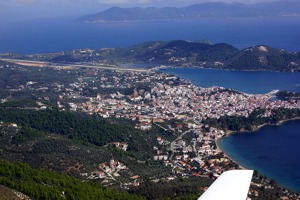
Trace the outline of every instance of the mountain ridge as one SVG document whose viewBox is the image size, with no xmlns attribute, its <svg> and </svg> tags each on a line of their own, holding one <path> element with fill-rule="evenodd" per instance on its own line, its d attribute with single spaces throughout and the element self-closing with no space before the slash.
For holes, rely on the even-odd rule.
<svg viewBox="0 0 300 200">
<path fill-rule="evenodd" d="M 160 8 L 152 7 L 140 8 L 142 7 L 124 8 L 115 6 L 101 12 L 95 14 L 91 14 L 80 17 L 75 21 L 89 23 L 112 22 L 122 22 L 145 21 L 154 21 L 177 20 L 198 19 L 213 18 L 236 17 L 259 17 L 282 16 L 300 16 L 300 1 L 290 0 L 270 2 L 265 2 L 253 4 L 232 3 L 212 2 L 197 4 L 178 8 L 176 7 L 164 7 Z"/>
<path fill-rule="evenodd" d="M 164 65 L 188 67 L 198 67 L 218 69 L 243 70 L 287 71 L 300 71 L 300 52 L 291 52 L 280 49 L 273 48 L 267 45 L 256 45 L 241 50 L 229 44 L 224 43 L 212 44 L 207 40 L 199 41 L 171 40 L 173 41 L 152 41 L 134 45 L 130 47 L 122 48 L 104 48 L 96 50 L 91 49 L 81 50 L 75 50 L 50 54 L 22 55 L 12 54 L 6 58 L 21 59 L 31 59 L 56 63 L 76 63 L 97 62 L 103 65 L 111 64 L 115 66 L 126 63 L 141 63 L 157 65 Z"/>
<path fill-rule="evenodd" d="M 183 66 L 197 66 L 209 68 L 243 70 L 260 70 L 283 71 L 298 71 L 300 66 L 300 52 L 290 52 L 280 49 L 273 48 L 266 45 L 257 45 L 240 50 L 231 45 L 225 43 L 211 44 L 199 43 L 180 40 L 176 40 L 154 48 L 150 48 L 152 50 L 145 53 L 141 52 L 135 56 L 136 59 L 148 63 L 158 63 Z"/>
</svg>

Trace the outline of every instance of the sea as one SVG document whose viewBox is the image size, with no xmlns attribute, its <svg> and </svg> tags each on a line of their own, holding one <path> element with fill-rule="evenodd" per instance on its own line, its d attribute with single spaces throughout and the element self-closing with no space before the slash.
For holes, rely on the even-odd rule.
<svg viewBox="0 0 300 200">
<path fill-rule="evenodd" d="M 127 47 L 144 42 L 160 40 L 164 41 L 180 39 L 185 40 L 207 40 L 213 43 L 227 43 L 241 49 L 255 45 L 262 44 L 291 51 L 299 51 L 300 41 L 299 32 L 300 34 L 300 17 L 283 17 L 245 18 L 207 19 L 182 21 L 178 20 L 170 21 L 166 21 L 114 23 L 86 24 L 75 22 L 76 17 L 59 19 L 26 19 L 20 20 L 0 19 L 0 24 L 1 28 L 0 35 L 0 52 L 33 53 L 45 53 L 63 51 L 82 48 L 90 48 L 97 49 L 105 47 Z"/>
<path fill-rule="evenodd" d="M 217 142 L 219 146 L 225 154 L 245 168 L 249 169 L 258 170 L 261 174 L 266 175 L 269 179 L 273 179 L 279 184 L 292 190 L 300 193 L 300 144 L 300 120 L 295 120 L 286 122 L 278 126 L 266 126 L 254 132 L 240 133 L 236 133 Z M 181 78 L 189 80 L 195 85 L 201 87 L 209 87 L 216 86 L 233 89 L 239 91 L 252 94 L 262 94 L 267 93 L 273 90 L 283 90 L 300 92 L 300 73 L 280 72 L 252 71 L 213 70 L 211 69 L 187 68 L 173 67 L 175 68 L 168 68 L 163 72 L 175 75 Z"/>
<path fill-rule="evenodd" d="M 236 133 L 219 141 L 218 144 L 225 154 L 229 156 L 233 160 L 248 169 L 254 169 L 271 179 L 275 180 L 280 185 L 300 193 L 300 155 L 299 157 L 300 149 L 300 120 L 296 120 L 294 121 L 289 121 L 283 124 L 276 126 L 266 126 L 254 132 L 246 133 Z"/>
<path fill-rule="evenodd" d="M 187 40 L 208 40 L 213 43 L 227 43 L 241 49 L 256 45 L 266 45 L 290 51 L 300 51 L 300 17 L 263 17 L 265 18 L 210 19 L 182 21 L 110 23 L 90 24 L 75 23 L 74 18 L 54 19 L 17 20 L 0 19 L 0 53 L 9 52 L 28 54 L 57 52 L 83 48 L 99 49 L 106 47 L 127 47 L 144 42 L 160 40 L 165 41 L 178 39 Z M 246 133 L 238 133 L 219 141 L 220 148 L 234 160 L 243 166 L 250 169 L 256 169 L 261 173 L 275 180 L 281 185 L 300 193 L 300 120 L 287 122 L 278 126 L 266 126 L 256 132 Z M 235 89 L 246 93 L 259 94 L 266 93 L 276 89 L 300 92 L 300 73 L 293 73 L 254 71 L 233 71 L 202 69 L 170 68 L 164 71 L 189 80 L 194 84 L 201 87 L 207 87 L 216 86 Z"/>
<path fill-rule="evenodd" d="M 294 120 L 282 124 L 278 126 L 266 126 L 254 132 L 240 133 L 236 133 L 217 142 L 219 146 L 225 154 L 245 168 L 257 170 L 262 174 L 275 181 L 279 184 L 292 190 L 300 193 L 300 142 L 300 120 Z M 181 78 L 189 80 L 195 85 L 201 87 L 209 87 L 216 86 L 233 89 L 239 91 L 251 94 L 262 94 L 267 93 L 273 90 L 285 90 L 289 91 L 300 92 L 300 73 L 282 72 L 250 71 L 214 70 L 210 69 L 186 68 L 175 67 L 173 68 L 168 68 L 163 72 L 175 75 Z"/>
<path fill-rule="evenodd" d="M 197 68 L 186 68 L 174 67 L 172 68 L 167 68 L 164 72 L 172 74 L 184 79 L 190 80 L 194 85 L 202 87 L 211 87 L 215 86 L 233 89 L 239 91 L 252 94 L 264 94 L 272 91 L 273 90 L 284 90 L 296 92 L 300 92 L 300 73 L 282 72 L 258 71 L 244 71 L 222 70 L 217 70 Z"/>
</svg>

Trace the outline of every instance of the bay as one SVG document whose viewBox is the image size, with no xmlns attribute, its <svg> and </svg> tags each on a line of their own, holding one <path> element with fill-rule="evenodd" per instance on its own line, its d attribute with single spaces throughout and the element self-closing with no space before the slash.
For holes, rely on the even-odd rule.
<svg viewBox="0 0 300 200">
<path fill-rule="evenodd" d="M 204 69 L 194 68 L 169 68 L 164 71 L 167 73 L 173 74 L 177 76 L 191 81 L 194 85 L 202 87 L 208 87 L 217 86 L 227 88 L 231 88 L 243 92 L 254 94 L 262 94 L 267 93 L 273 90 L 284 90 L 291 91 L 300 92 L 300 73 L 282 72 L 258 71 L 241 71 L 219 70 Z"/>
<path fill-rule="evenodd" d="M 215 19 L 180 21 L 154 22 L 113 23 L 91 24 L 82 24 L 73 22 L 73 19 L 57 19 L 17 21 L 0 20 L 0 52 L 33 53 L 43 53 L 64 51 L 81 48 L 90 48 L 97 49 L 105 47 L 125 47 L 144 42 L 158 40 L 172 40 L 176 39 L 191 40 L 209 40 L 214 43 L 225 42 L 241 49 L 251 46 L 263 44 L 292 51 L 299 51 L 300 43 L 300 17 L 277 17 L 273 18 L 251 18 L 229 19 Z M 274 179 L 282 185 L 299 192 L 299 183 L 300 177 L 297 171 L 300 166 L 298 157 L 300 139 L 299 135 L 300 121 L 286 123 L 280 126 L 267 126 L 254 133 L 236 134 L 220 141 L 221 148 L 236 161 L 246 167 L 258 170 L 264 174 Z M 187 69 L 175 68 L 165 71 L 190 80 L 196 85 L 203 87 L 219 86 L 227 88 L 232 88 L 243 92 L 259 94 L 268 92 L 275 89 L 294 91 L 300 91 L 300 73 L 252 72 L 197 69 Z"/>
<path fill-rule="evenodd" d="M 262 174 L 267 176 L 268 178 L 273 179 L 279 184 L 292 190 L 300 193 L 300 171 L 298 170 L 300 166 L 300 120 L 286 122 L 278 126 L 266 126 L 254 132 L 244 133 L 236 133 L 218 141 L 219 147 L 232 159 L 244 167 L 250 169 L 258 170 Z M 236 90 L 249 93 L 260 94 L 269 92 L 275 89 L 294 91 L 300 91 L 299 83 L 300 79 L 300 73 L 267 72 L 265 71 L 240 71 L 218 70 L 191 68 L 169 68 L 163 71 L 177 76 L 189 80 L 195 85 L 202 87 L 207 87 L 218 86 L 228 88 L 232 88 Z"/>
<path fill-rule="evenodd" d="M 235 161 L 240 164 L 245 168 L 258 170 L 261 174 L 265 175 L 269 178 L 274 180 L 281 185 L 299 193 L 300 193 L 300 173 L 299 169 L 300 165 L 300 158 L 299 154 L 300 150 L 300 120 L 290 121 L 278 126 L 266 126 L 255 132 L 245 133 L 237 133 L 223 139 L 219 140 L 218 145 L 224 152 L 226 154 Z"/>
</svg>

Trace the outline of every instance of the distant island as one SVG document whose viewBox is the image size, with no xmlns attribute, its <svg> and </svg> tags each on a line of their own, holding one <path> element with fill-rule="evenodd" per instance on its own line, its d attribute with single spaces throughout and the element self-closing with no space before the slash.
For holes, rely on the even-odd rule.
<svg viewBox="0 0 300 200">
<path fill-rule="evenodd" d="M 10 53 L 6 54 L 1 54 L 2 58 L 20 59 L 40 61 L 45 61 L 53 63 L 62 63 L 67 64 L 69 63 L 76 64 L 88 63 L 91 65 L 120 67 L 122 64 L 131 63 L 142 63 L 157 66 L 161 65 L 187 67 L 196 67 L 218 69 L 243 70 L 287 71 L 292 72 L 300 71 L 300 52 L 291 52 L 280 49 L 273 48 L 265 45 L 259 45 L 250 47 L 240 50 L 231 45 L 224 43 L 212 44 L 208 41 L 194 41 L 174 40 L 172 41 L 154 41 L 140 44 L 125 48 L 103 48 L 98 50 L 88 49 L 80 49 L 63 52 L 45 54 L 23 55 Z"/>
<path fill-rule="evenodd" d="M 207 3 L 197 4 L 179 8 L 173 7 L 155 8 L 157 7 L 140 8 L 142 7 L 127 8 L 113 7 L 101 12 L 80 17 L 77 21 L 87 23 L 116 22 L 150 21 L 178 20 L 197 19 L 222 18 L 251 17 L 259 17 L 282 16 L 300 16 L 300 1 L 292 0 L 282 0 L 275 2 L 268 2 L 252 4 L 232 3 L 211 2 Z"/>
</svg>

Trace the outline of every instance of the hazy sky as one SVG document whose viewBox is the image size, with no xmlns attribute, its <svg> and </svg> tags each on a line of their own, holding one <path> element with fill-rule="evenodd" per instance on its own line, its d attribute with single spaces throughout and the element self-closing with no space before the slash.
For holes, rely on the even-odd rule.
<svg viewBox="0 0 300 200">
<path fill-rule="evenodd" d="M 152 6 L 161 7 L 169 6 L 170 7 L 179 7 L 197 3 L 210 2 L 214 1 L 231 2 L 253 3 L 257 2 L 276 1 L 274 0 L 0 0 L 0 20 L 16 19 L 20 18 L 22 19 L 33 18 L 69 16 L 79 16 L 87 14 L 96 13 L 104 10 L 112 6 L 129 7 L 137 6 L 142 7 Z"/>
</svg>

